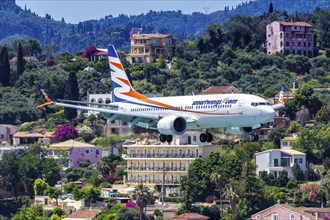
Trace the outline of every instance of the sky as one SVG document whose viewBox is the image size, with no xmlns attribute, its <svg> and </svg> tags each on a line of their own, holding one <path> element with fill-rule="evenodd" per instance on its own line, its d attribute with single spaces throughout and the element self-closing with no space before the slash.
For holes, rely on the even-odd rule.
<svg viewBox="0 0 330 220">
<path fill-rule="evenodd" d="M 157 11 L 176 10 L 174 11 L 180 10 L 185 14 L 190 14 L 194 12 L 211 13 L 219 10 L 223 10 L 225 6 L 235 6 L 242 2 L 242 0 L 213 0 L 209 1 L 195 0 L 167 0 L 169 1 L 161 0 L 143 0 L 145 1 L 137 0 L 16 0 L 16 4 L 22 8 L 26 7 L 40 16 L 44 17 L 46 13 L 50 14 L 54 20 L 61 20 L 63 17 L 67 23 L 77 23 L 80 21 L 103 18 L 108 15 L 117 16 L 120 14 L 131 15 L 136 15 L 149 12 L 150 10 Z"/>
</svg>

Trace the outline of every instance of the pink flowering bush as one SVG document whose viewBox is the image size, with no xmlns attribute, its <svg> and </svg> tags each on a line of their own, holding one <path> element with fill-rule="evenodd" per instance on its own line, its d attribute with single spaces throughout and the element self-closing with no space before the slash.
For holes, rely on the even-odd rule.
<svg viewBox="0 0 330 220">
<path fill-rule="evenodd" d="M 125 204 L 125 208 L 135 208 L 136 207 L 136 203 L 134 202 L 128 202 Z"/>
<path fill-rule="evenodd" d="M 95 54 L 96 52 L 97 54 L 97 48 L 95 46 L 91 45 L 92 46 L 87 47 L 82 55 L 83 58 L 88 58 L 86 59 L 91 60 L 91 56 Z"/>
<path fill-rule="evenodd" d="M 55 130 L 54 134 L 56 139 L 60 141 L 64 141 L 78 137 L 78 133 L 76 128 L 74 126 L 70 125 L 61 125 Z"/>
</svg>

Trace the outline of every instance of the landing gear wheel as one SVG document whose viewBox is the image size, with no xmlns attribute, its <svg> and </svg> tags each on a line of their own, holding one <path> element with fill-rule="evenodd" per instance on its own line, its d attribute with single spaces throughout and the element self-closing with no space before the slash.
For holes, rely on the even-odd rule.
<svg viewBox="0 0 330 220">
<path fill-rule="evenodd" d="M 259 138 L 258 135 L 251 135 L 252 138 L 251 139 L 252 142 L 254 142 L 258 141 Z"/>
<path fill-rule="evenodd" d="M 167 137 L 166 135 L 166 139 L 168 143 L 172 142 L 173 138 L 173 136 L 172 135 L 168 135 Z"/>
<path fill-rule="evenodd" d="M 161 142 L 165 142 L 167 138 L 167 136 L 162 134 L 160 134 L 160 140 Z"/>
<path fill-rule="evenodd" d="M 207 141 L 207 135 L 205 133 L 201 133 L 200 136 L 200 141 L 203 143 Z"/>
<path fill-rule="evenodd" d="M 210 133 L 206 133 L 207 138 L 207 142 L 212 142 L 213 138 L 213 135 Z"/>
</svg>

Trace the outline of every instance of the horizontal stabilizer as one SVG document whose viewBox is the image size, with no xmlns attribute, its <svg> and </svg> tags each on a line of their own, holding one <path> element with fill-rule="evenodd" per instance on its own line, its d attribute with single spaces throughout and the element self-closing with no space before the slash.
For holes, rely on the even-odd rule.
<svg viewBox="0 0 330 220">
<path fill-rule="evenodd" d="M 81 104 L 90 105 L 94 105 L 108 107 L 113 107 L 118 108 L 118 105 L 113 104 L 109 103 L 108 104 L 106 103 L 89 102 L 78 101 L 74 100 L 65 100 L 59 99 L 58 101 L 62 102 L 71 103 Z"/>
</svg>

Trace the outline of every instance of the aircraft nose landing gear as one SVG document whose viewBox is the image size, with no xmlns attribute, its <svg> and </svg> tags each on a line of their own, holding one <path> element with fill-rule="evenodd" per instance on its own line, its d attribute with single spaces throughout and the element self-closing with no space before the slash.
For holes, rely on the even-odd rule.
<svg viewBox="0 0 330 220">
<path fill-rule="evenodd" d="M 213 138 L 213 135 L 212 134 L 207 132 L 208 133 L 201 133 L 200 136 L 200 140 L 202 143 L 207 142 L 212 142 Z"/>
<path fill-rule="evenodd" d="M 259 139 L 258 135 L 254 134 L 252 134 L 251 137 L 251 141 L 254 142 L 258 141 Z"/>
</svg>

